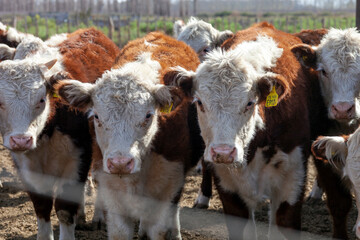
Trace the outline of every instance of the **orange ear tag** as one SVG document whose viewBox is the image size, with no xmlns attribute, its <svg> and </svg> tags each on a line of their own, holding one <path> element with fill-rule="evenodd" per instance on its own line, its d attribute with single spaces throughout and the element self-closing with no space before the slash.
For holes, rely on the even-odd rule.
<svg viewBox="0 0 360 240">
<path fill-rule="evenodd" d="M 275 86 L 273 86 L 272 90 L 269 94 L 266 99 L 265 107 L 272 107 L 277 105 L 278 103 L 278 94 L 276 93 Z"/>
<path fill-rule="evenodd" d="M 163 113 L 170 113 L 172 109 L 173 105 L 173 103 L 169 104 L 167 104 L 161 108 L 160 107 L 160 112 Z"/>
</svg>

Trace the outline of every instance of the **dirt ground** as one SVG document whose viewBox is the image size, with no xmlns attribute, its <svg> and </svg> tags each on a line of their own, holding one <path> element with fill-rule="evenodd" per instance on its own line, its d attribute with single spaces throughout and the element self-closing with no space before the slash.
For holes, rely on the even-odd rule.
<svg viewBox="0 0 360 240">
<path fill-rule="evenodd" d="M 0 176 L 3 186 L 0 190 L 0 240 L 4 239 L 15 240 L 25 239 L 32 240 L 36 239 L 37 226 L 35 214 L 31 203 L 28 197 L 22 190 L 22 185 L 14 168 L 8 151 L 0 145 Z M 201 176 L 196 174 L 194 170 L 187 178 L 184 193 L 181 200 L 181 229 L 183 239 L 197 239 L 201 240 L 210 239 L 227 239 L 227 232 L 222 211 L 222 205 L 214 189 L 214 196 L 211 201 L 211 205 L 208 210 L 192 209 L 192 206 L 197 194 L 201 179 Z M 302 215 L 302 239 L 330 239 L 331 235 L 331 221 L 324 200 L 320 201 L 305 202 Z M 87 223 L 83 228 L 76 231 L 76 239 L 107 239 L 106 230 L 92 230 L 91 221 L 94 211 L 94 196 L 87 196 L 85 209 Z M 256 217 L 258 224 L 259 239 L 266 239 L 267 225 L 267 204 L 262 204 L 256 213 Z M 352 229 L 355 223 L 357 215 L 355 207 L 355 202 L 353 202 L 353 207 L 349 216 L 348 227 L 348 232 L 351 240 L 356 238 Z M 309 191 L 314 180 L 315 174 L 313 166 L 310 163 L 307 191 Z M 52 218 L 52 222 L 54 226 L 54 233 L 55 239 L 58 239 L 59 231 L 57 219 L 53 211 Z"/>
</svg>

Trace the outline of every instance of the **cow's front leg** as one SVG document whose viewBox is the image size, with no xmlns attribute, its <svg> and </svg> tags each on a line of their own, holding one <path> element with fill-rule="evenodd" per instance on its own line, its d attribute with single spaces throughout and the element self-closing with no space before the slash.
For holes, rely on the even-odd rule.
<svg viewBox="0 0 360 240">
<path fill-rule="evenodd" d="M 302 201 L 302 197 L 301 200 L 300 200 L 293 205 L 291 205 L 287 202 L 282 202 L 276 212 L 276 222 L 277 224 L 280 228 L 280 230 L 284 236 L 288 239 L 300 239 L 301 219 Z M 298 231 L 293 231 L 296 230 Z"/>
<path fill-rule="evenodd" d="M 44 194 L 39 194 L 32 192 L 28 192 L 30 198 L 34 206 L 35 211 L 37 218 L 38 232 L 37 236 L 37 240 L 52 240 L 54 239 L 53 234 L 53 232 L 50 220 L 50 216 L 52 208 L 53 202 L 52 197 L 52 193 Z"/>
<path fill-rule="evenodd" d="M 249 229 L 245 226 L 248 225 L 249 217 L 249 212 L 248 208 L 244 202 L 237 194 L 226 191 L 219 185 L 219 181 L 214 174 L 214 181 L 216 186 L 222 203 L 225 215 L 226 224 L 228 229 L 229 235 L 229 239 L 242 239 L 246 238 L 255 239 L 257 234 L 254 231 L 252 234 L 248 231 L 246 231 L 246 236 L 244 236 L 244 231 L 245 227 Z"/>
<path fill-rule="evenodd" d="M 76 219 L 78 211 L 83 200 L 84 194 L 84 185 L 79 183 L 79 184 L 75 186 L 70 184 L 65 184 L 62 188 L 62 192 L 56 197 L 55 202 L 55 208 L 57 216 L 59 220 L 60 230 L 60 235 L 59 239 L 62 240 L 75 239 L 75 233 Z"/>
<path fill-rule="evenodd" d="M 132 218 L 126 217 L 120 215 L 109 211 L 108 213 L 107 211 L 107 227 L 108 239 L 111 240 L 131 240 L 133 237 L 134 227 L 134 223 Z"/>
</svg>

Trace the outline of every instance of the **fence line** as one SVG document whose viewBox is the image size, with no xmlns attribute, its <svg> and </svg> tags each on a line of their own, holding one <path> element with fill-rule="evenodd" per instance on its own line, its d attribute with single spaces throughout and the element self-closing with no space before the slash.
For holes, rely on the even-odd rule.
<svg viewBox="0 0 360 240">
<path fill-rule="evenodd" d="M 27 16 L 0 16 L 0 21 L 7 25 L 15 27 L 20 31 L 33 34 L 45 40 L 52 35 L 59 33 L 72 32 L 80 28 L 84 28 L 94 26 L 101 30 L 120 47 L 126 44 L 127 41 L 143 36 L 151 31 L 162 31 L 169 35 L 173 35 L 173 24 L 176 19 L 173 17 L 132 17 L 119 15 L 111 16 L 96 16 L 80 21 L 79 16 L 65 18 L 60 21 L 50 18 L 41 18 L 37 15 L 33 17 Z M 230 30 L 234 32 L 247 28 L 256 22 L 267 21 L 274 25 L 278 29 L 291 33 L 298 32 L 304 29 L 328 28 L 332 27 L 339 28 L 344 28 L 355 27 L 355 17 L 337 16 L 324 16 L 320 17 L 306 16 L 298 16 L 291 15 L 289 16 L 273 16 L 260 18 L 253 16 L 204 17 L 203 20 L 211 23 L 216 28 L 220 30 Z"/>
</svg>

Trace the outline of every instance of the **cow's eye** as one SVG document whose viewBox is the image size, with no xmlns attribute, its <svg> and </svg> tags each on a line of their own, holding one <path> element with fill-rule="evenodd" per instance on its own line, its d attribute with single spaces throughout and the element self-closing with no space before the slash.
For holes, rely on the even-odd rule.
<svg viewBox="0 0 360 240">
<path fill-rule="evenodd" d="M 38 102 L 43 103 L 45 102 L 45 98 L 41 98 L 43 99 L 39 99 L 41 100 Z"/>
<path fill-rule="evenodd" d="M 323 69 L 322 68 L 321 72 L 324 77 L 327 77 L 327 72 Z"/>
<path fill-rule="evenodd" d="M 147 118 L 145 119 L 150 119 L 152 115 L 152 113 L 147 113 L 145 117 Z"/>
<path fill-rule="evenodd" d="M 95 114 L 94 117 L 96 120 L 99 120 L 99 118 L 97 114 Z"/>
<path fill-rule="evenodd" d="M 203 49 L 203 52 L 206 53 L 210 52 L 210 47 L 205 47 L 207 48 Z"/>
<path fill-rule="evenodd" d="M 251 107 L 254 103 L 255 102 L 251 101 L 247 103 L 247 107 Z"/>
<path fill-rule="evenodd" d="M 201 100 L 198 100 L 196 101 L 199 106 L 203 105 L 202 104 Z"/>
</svg>

